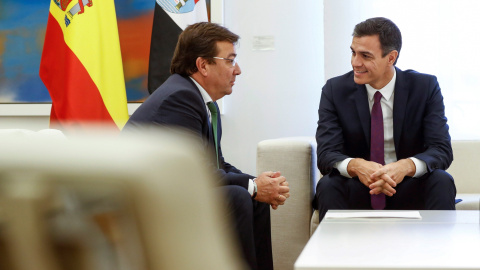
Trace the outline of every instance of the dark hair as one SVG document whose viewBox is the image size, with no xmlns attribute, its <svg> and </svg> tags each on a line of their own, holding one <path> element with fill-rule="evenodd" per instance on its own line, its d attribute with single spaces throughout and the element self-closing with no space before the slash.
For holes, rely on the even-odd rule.
<svg viewBox="0 0 480 270">
<path fill-rule="evenodd" d="M 189 76 L 198 71 L 196 64 L 196 59 L 199 57 L 205 57 L 209 63 L 215 63 L 210 57 L 216 56 L 218 52 L 216 43 L 222 41 L 227 41 L 234 44 L 238 41 L 239 36 L 233 33 L 226 28 L 214 23 L 204 22 L 203 22 L 190 25 L 180 34 L 171 63 L 170 70 L 170 74 L 179 74 L 185 76 Z"/>
<path fill-rule="evenodd" d="M 398 27 L 390 20 L 386 18 L 380 17 L 371 18 L 356 25 L 354 29 L 353 36 L 358 37 L 378 35 L 383 53 L 382 57 L 385 57 L 389 53 L 394 50 L 398 51 L 397 61 L 399 56 L 402 45 L 402 40 L 401 33 Z"/>
</svg>

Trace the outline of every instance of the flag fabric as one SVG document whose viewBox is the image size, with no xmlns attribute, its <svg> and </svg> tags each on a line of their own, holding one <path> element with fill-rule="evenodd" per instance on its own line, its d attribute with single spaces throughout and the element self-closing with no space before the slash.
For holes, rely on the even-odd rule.
<svg viewBox="0 0 480 270">
<path fill-rule="evenodd" d="M 52 104 L 50 120 L 50 126 L 64 130 L 84 128 L 95 124 L 120 130 L 128 119 L 127 101 L 115 9 L 114 0 L 51 0 L 46 32 L 40 67 L 40 77 L 50 93 Z"/>
<path fill-rule="evenodd" d="M 153 93 L 170 75 L 170 65 L 178 38 L 181 32 L 189 25 L 199 22 L 208 21 L 207 9 L 205 0 L 156 0 L 152 32 L 149 63 L 148 76 L 148 89 L 149 93 Z"/>
</svg>

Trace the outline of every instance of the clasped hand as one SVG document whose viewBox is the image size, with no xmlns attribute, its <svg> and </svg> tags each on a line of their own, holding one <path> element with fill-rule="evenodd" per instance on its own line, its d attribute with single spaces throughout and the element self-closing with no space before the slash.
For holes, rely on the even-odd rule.
<svg viewBox="0 0 480 270">
<path fill-rule="evenodd" d="M 374 162 L 356 158 L 351 161 L 350 162 L 347 169 L 349 174 L 354 177 L 357 176 L 362 183 L 370 189 L 370 194 L 378 194 L 383 193 L 388 196 L 393 196 L 396 192 L 395 186 L 402 182 L 405 176 L 413 176 L 415 172 L 415 164 L 409 159 L 404 159 L 385 165 Z"/>
<path fill-rule="evenodd" d="M 275 172 L 269 171 L 261 174 L 256 178 L 255 182 L 257 185 L 257 195 L 255 200 L 267 203 L 271 205 L 272 209 L 276 210 L 279 205 L 283 205 L 290 196 L 289 191 L 289 184 L 284 176 L 282 176 L 280 172 Z"/>
</svg>

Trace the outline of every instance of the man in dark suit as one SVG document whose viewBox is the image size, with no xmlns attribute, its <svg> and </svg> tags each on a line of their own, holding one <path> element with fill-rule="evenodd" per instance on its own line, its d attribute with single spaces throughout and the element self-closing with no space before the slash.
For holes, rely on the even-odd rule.
<svg viewBox="0 0 480 270">
<path fill-rule="evenodd" d="M 329 79 L 323 88 L 318 112 L 319 116 L 316 138 L 317 142 L 318 166 L 323 176 L 318 183 L 313 205 L 319 212 L 321 221 L 328 209 L 406 209 L 455 210 L 455 201 L 456 189 L 452 177 L 445 171 L 450 165 L 453 159 L 450 136 L 444 110 L 443 98 L 436 77 L 411 70 L 403 71 L 395 67 L 401 49 L 402 41 L 400 30 L 393 22 L 385 18 L 372 18 L 355 25 L 351 47 L 351 62 L 353 70 L 341 76 Z M 379 206 L 373 201 L 378 199 L 382 202 Z M 374 96 L 378 96 L 376 106 Z M 380 147 L 370 148 L 376 144 Z"/>
<path fill-rule="evenodd" d="M 241 70 L 236 60 L 236 55 L 235 45 L 239 37 L 225 28 L 211 23 L 197 23 L 186 28 L 180 36 L 175 50 L 171 65 L 171 75 L 134 113 L 125 126 L 125 130 L 129 131 L 141 128 L 146 125 L 158 125 L 182 128 L 192 132 L 199 138 L 204 148 L 212 170 L 218 174 L 220 189 L 226 196 L 229 215 L 234 222 L 244 257 L 251 269 L 273 269 L 270 226 L 270 206 L 274 209 L 283 204 L 289 196 L 288 181 L 278 172 L 265 172 L 256 177 L 244 173 L 225 161 L 220 145 L 222 132 L 220 117 L 216 117 L 218 113 L 218 107 L 215 101 L 232 93 L 232 89 L 236 76 L 241 74 Z M 215 122 L 217 129 L 216 141 L 214 132 Z"/>
</svg>

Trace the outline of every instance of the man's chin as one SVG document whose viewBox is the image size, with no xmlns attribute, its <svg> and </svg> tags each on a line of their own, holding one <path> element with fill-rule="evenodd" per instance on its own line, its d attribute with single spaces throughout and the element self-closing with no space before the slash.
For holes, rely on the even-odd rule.
<svg viewBox="0 0 480 270">
<path fill-rule="evenodd" d="M 357 84 L 363 85 L 361 84 L 365 84 L 367 83 L 363 80 L 355 76 L 354 77 L 354 82 Z"/>
</svg>

